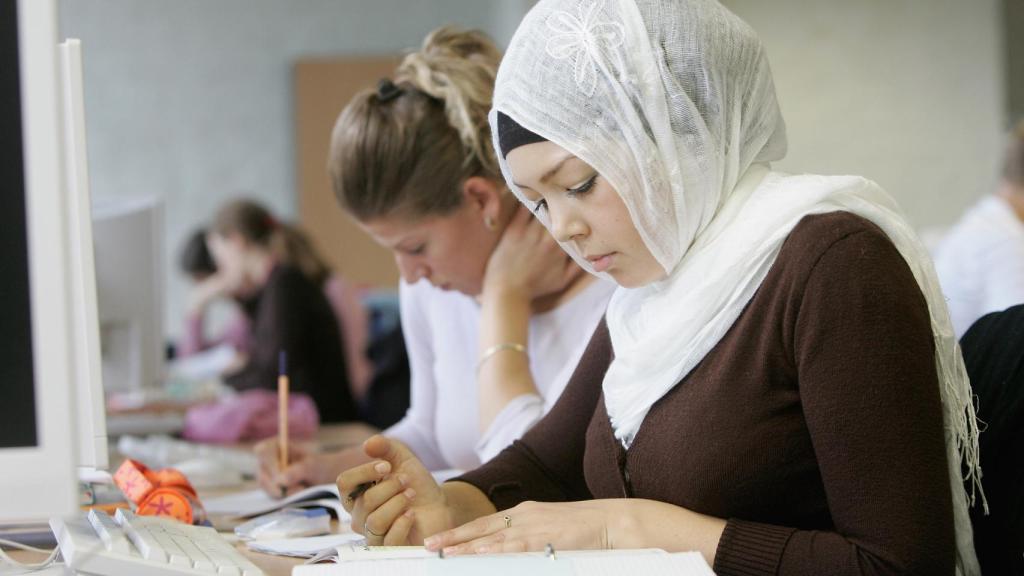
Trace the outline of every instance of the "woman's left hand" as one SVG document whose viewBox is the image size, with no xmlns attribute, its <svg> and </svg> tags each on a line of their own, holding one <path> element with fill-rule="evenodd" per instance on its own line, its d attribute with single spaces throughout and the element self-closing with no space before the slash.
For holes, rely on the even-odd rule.
<svg viewBox="0 0 1024 576">
<path fill-rule="evenodd" d="M 424 545 L 432 552 L 443 548 L 446 555 L 534 551 L 544 551 L 549 543 L 556 550 L 658 548 L 671 552 L 699 550 L 709 565 L 714 565 L 715 555 L 726 521 L 663 502 L 637 498 L 633 499 L 610 499 L 555 503 L 525 502 L 507 510 L 481 517 L 456 528 L 441 532 L 425 540 Z"/>
<path fill-rule="evenodd" d="M 431 552 L 443 548 L 446 555 L 536 551 L 543 551 L 549 543 L 556 550 L 605 549 L 615 547 L 612 538 L 615 531 L 612 525 L 622 509 L 622 500 L 593 500 L 589 501 L 555 503 L 539 502 L 524 502 L 510 509 L 481 517 L 456 528 L 439 533 L 425 540 L 425 545 Z"/>
</svg>

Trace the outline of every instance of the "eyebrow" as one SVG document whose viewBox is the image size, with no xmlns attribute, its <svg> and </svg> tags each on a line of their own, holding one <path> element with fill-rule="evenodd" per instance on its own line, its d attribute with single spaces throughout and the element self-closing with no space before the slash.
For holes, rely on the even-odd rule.
<svg viewBox="0 0 1024 576">
<path fill-rule="evenodd" d="M 411 241 L 409 237 L 406 237 L 392 245 L 391 249 L 395 250 L 406 251 L 411 251 L 419 245 L 423 243 L 422 241 L 414 238 Z"/>
<path fill-rule="evenodd" d="M 542 175 L 538 181 L 542 183 L 546 182 L 558 172 L 567 162 L 576 157 L 567 151 L 565 156 L 553 167 Z M 512 184 L 519 188 L 529 188 L 528 186 L 524 186 L 515 182 Z"/>
</svg>

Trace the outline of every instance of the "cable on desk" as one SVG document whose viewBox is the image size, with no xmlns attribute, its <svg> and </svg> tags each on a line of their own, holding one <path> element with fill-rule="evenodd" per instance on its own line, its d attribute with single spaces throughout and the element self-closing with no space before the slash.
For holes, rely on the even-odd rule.
<svg viewBox="0 0 1024 576">
<path fill-rule="evenodd" d="M 4 550 L 0 548 L 0 564 L 8 564 L 17 568 L 21 568 L 27 571 L 34 571 L 44 569 L 54 564 L 59 552 L 59 547 L 53 549 L 52 551 L 39 548 L 4 539 L 0 539 L 0 545 L 7 546 L 27 551 L 45 554 L 49 554 L 47 558 L 43 561 L 38 563 L 25 563 L 19 562 L 8 556 Z"/>
</svg>

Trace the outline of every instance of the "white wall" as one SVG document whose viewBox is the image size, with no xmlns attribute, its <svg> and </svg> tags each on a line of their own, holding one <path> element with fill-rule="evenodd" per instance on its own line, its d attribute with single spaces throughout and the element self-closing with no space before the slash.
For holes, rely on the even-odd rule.
<svg viewBox="0 0 1024 576">
<path fill-rule="evenodd" d="M 1009 125 L 1024 118 L 1024 35 L 1019 32 L 1024 29 L 1024 3 L 1017 0 L 1000 0 L 1001 8 L 1000 17 L 1002 21 L 1003 39 L 1005 47 L 1004 73 L 1007 80 L 1006 93 L 1007 108 L 1006 115 Z"/>
<path fill-rule="evenodd" d="M 787 171 L 862 174 L 878 182 L 898 199 L 912 222 L 919 228 L 950 224 L 967 204 L 993 188 L 1000 159 L 1004 116 L 1000 10 L 998 0 L 746 0 L 722 0 L 758 32 L 766 46 L 789 135 L 789 155 L 778 166 Z"/>
<path fill-rule="evenodd" d="M 166 327 L 170 334 L 179 332 L 186 285 L 175 269 L 178 248 L 189 231 L 209 218 L 222 201 L 241 191 L 253 195 L 287 218 L 296 215 L 291 65 L 296 58 L 313 55 L 360 54 L 392 54 L 420 44 L 426 32 L 447 22 L 483 29 L 504 46 L 531 2 L 518 0 L 60 0 L 61 36 L 82 39 L 88 139 L 92 189 L 94 197 L 152 195 L 164 198 L 167 293 Z"/>
<path fill-rule="evenodd" d="M 296 212 L 290 70 L 295 58 L 320 54 L 391 53 L 417 45 L 428 30 L 448 22 L 485 29 L 504 46 L 532 0 L 60 0 L 62 34 L 83 39 L 88 139 L 94 196 L 155 195 L 165 198 L 169 333 L 178 330 L 185 291 L 183 280 L 172 270 L 180 241 L 226 198 L 242 190 L 255 195 L 287 218 Z M 860 173 L 881 183 L 899 199 L 913 223 L 922 227 L 946 224 L 994 183 L 1001 143 L 1004 91 L 998 0 L 724 0 L 759 32 L 767 48 L 789 132 L 790 154 L 779 166 L 793 172 Z"/>
</svg>

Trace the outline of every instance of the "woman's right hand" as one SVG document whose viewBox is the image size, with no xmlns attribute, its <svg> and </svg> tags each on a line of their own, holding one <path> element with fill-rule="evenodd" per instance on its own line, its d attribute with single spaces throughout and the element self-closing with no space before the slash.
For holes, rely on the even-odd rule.
<svg viewBox="0 0 1024 576">
<path fill-rule="evenodd" d="M 331 482 L 337 473 L 331 466 L 331 461 L 327 455 L 317 454 L 312 445 L 289 443 L 289 463 L 282 471 L 280 466 L 278 441 L 274 438 L 261 441 L 253 449 L 259 461 L 259 483 L 266 493 L 275 498 L 280 498 L 317 484 L 323 484 Z"/>
<path fill-rule="evenodd" d="M 520 205 L 490 257 L 485 271 L 483 292 L 487 294 L 493 291 L 514 292 L 530 300 L 558 292 L 568 287 L 571 282 L 585 273 L 562 249 L 550 234 L 525 206 Z"/>
<path fill-rule="evenodd" d="M 223 274 L 219 273 L 215 273 L 195 284 L 190 291 L 187 304 L 187 309 L 190 314 L 200 314 L 214 301 L 218 299 L 230 296 L 230 280 Z"/>
<path fill-rule="evenodd" d="M 372 461 L 345 471 L 336 479 L 343 506 L 352 516 L 352 530 L 366 536 L 368 545 L 421 545 L 425 537 L 454 527 L 454 515 L 447 502 L 444 493 L 426 468 L 403 443 L 377 434 L 363 444 L 364 452 Z M 359 494 L 358 488 L 365 485 L 370 486 Z"/>
</svg>

